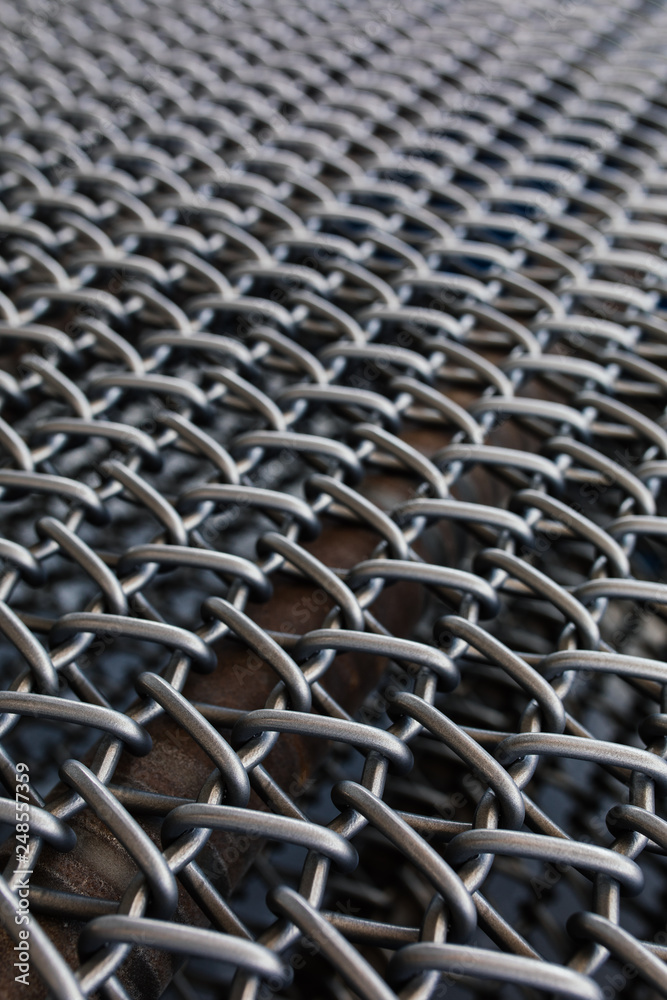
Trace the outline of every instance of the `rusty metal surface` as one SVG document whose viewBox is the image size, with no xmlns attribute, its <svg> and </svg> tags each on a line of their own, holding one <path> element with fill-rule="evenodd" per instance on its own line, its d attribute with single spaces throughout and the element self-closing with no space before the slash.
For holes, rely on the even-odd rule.
<svg viewBox="0 0 667 1000">
<path fill-rule="evenodd" d="M 667 64 L 663 56 L 667 13 L 658 2 L 256 2 L 252 0 L 4 3 L 0 2 L 0 678 L 3 996 L 138 998 L 175 997 L 413 1000 L 492 996 L 667 997 L 667 853 L 665 488 L 667 472 Z M 30 775 L 30 995 L 15 985 L 11 961 L 22 875 L 16 856 L 15 777 L 19 763 Z M 374 695 L 358 704 L 388 664 Z"/>
</svg>

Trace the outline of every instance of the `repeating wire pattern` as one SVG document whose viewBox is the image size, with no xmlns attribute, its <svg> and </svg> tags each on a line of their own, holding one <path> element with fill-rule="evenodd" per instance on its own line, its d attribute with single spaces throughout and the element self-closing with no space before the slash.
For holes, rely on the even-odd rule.
<svg viewBox="0 0 667 1000">
<path fill-rule="evenodd" d="M 4 996 L 22 995 L 12 969 L 25 874 L 16 866 L 15 775 L 30 775 L 30 988 L 34 997 L 196 997 L 403 1000 L 485 995 L 593 998 L 666 996 L 667 704 L 664 481 L 667 476 L 667 145 L 666 9 L 656 2 L 327 2 L 35 0 L 0 4 L 0 437 L 1 817 L 6 835 L 0 883 Z"/>
</svg>

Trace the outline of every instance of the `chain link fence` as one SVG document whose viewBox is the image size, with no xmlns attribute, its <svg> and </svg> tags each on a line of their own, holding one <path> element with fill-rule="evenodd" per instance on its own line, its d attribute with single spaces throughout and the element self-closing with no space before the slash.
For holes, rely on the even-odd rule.
<svg viewBox="0 0 667 1000">
<path fill-rule="evenodd" d="M 667 292 L 667 12 L 660 2 L 321 0 L 163 0 L 0 1 L 0 758 L 2 853 L 0 904 L 3 997 L 124 1000 L 454 1000 L 466 997 L 649 998 L 667 996 L 666 632 Z"/>
</svg>

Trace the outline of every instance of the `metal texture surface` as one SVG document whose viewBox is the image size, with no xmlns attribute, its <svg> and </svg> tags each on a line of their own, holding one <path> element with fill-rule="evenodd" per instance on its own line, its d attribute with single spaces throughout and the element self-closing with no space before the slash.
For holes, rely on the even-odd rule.
<svg viewBox="0 0 667 1000">
<path fill-rule="evenodd" d="M 0 2 L 0 630 L 2 642 L 0 709 L 0 817 L 6 837 L 0 883 L 4 995 L 107 998 L 195 997 L 414 1000 L 492 996 L 667 997 L 666 628 L 667 326 L 667 10 L 656 2 L 522 2 L 159 0 Z M 30 776 L 30 988 L 15 987 L 11 965 L 24 875 L 17 865 L 14 794 L 18 766 Z M 268 626 L 260 608 L 279 594 L 290 607 Z M 373 697 L 358 705 L 373 680 L 371 661 L 388 665 Z M 360 527 L 373 542 L 362 551 L 348 540 Z M 415 611 L 415 627 L 402 628 L 402 610 Z"/>
</svg>

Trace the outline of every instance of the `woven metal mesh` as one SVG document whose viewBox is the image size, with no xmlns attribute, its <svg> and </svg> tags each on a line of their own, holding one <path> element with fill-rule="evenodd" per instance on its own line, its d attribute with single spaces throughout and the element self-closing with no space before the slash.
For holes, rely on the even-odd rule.
<svg viewBox="0 0 667 1000">
<path fill-rule="evenodd" d="M 649 997 L 667 995 L 665 657 L 666 277 L 667 12 L 656 2 L 420 2 L 45 2 L 0 3 L 0 447 L 1 818 L 6 835 L 1 892 L 3 996 L 66 997 L 262 997 L 384 1000 L 479 996 Z M 29 928 L 29 990 L 15 980 L 21 928 Z M 15 791 L 29 784 L 30 836 L 16 820 Z"/>
</svg>

